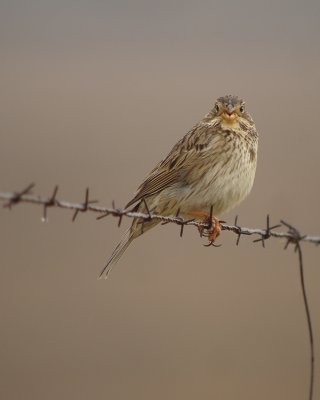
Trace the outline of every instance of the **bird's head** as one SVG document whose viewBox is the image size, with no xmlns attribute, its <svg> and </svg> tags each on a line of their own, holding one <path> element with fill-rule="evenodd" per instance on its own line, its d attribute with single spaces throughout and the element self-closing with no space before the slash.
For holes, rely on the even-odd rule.
<svg viewBox="0 0 320 400">
<path fill-rule="evenodd" d="M 221 125 L 227 128 L 237 128 L 241 122 L 251 125 L 253 122 L 251 117 L 246 111 L 244 101 L 236 96 L 228 95 L 218 98 L 212 111 L 211 112 L 211 116 L 214 119 L 220 119 Z"/>
<path fill-rule="evenodd" d="M 222 117 L 225 122 L 231 123 L 243 115 L 245 111 L 245 103 L 240 99 L 236 96 L 226 95 L 228 96 L 221 97 L 217 99 L 214 109 L 216 114 Z"/>
</svg>

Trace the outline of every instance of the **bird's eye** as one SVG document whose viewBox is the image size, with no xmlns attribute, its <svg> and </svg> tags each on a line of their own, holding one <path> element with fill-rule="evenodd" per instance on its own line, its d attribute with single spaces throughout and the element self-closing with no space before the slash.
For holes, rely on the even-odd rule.
<svg viewBox="0 0 320 400">
<path fill-rule="evenodd" d="M 219 112 L 220 109 L 218 104 L 216 104 L 215 107 L 215 111 L 218 112 Z"/>
<path fill-rule="evenodd" d="M 244 105 L 242 105 L 242 107 L 241 105 L 239 109 L 241 113 L 243 113 L 245 109 Z"/>
</svg>

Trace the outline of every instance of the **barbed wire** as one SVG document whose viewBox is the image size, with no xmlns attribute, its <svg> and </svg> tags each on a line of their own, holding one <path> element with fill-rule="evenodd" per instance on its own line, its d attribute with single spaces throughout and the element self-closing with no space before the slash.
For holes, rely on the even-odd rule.
<svg viewBox="0 0 320 400">
<path fill-rule="evenodd" d="M 175 216 L 164 216 L 153 213 L 147 208 L 147 203 L 143 200 L 147 211 L 144 213 L 116 207 L 113 200 L 112 207 L 106 207 L 95 205 L 99 201 L 90 199 L 88 187 L 86 190 L 84 202 L 74 203 L 67 201 L 57 199 L 58 186 L 55 186 L 51 196 L 47 197 L 32 194 L 31 192 L 36 184 L 31 184 L 22 190 L 17 192 L 0 192 L 0 200 L 5 201 L 4 208 L 10 209 L 15 205 L 19 203 L 29 203 L 43 206 L 43 213 L 42 220 L 47 221 L 48 208 L 59 208 L 73 210 L 72 221 L 75 221 L 79 213 L 91 212 L 100 214 L 96 219 L 101 219 L 108 216 L 111 216 L 119 218 L 118 224 L 120 227 L 123 217 L 136 218 L 147 221 L 153 219 L 159 220 L 164 224 L 169 223 L 173 223 L 180 226 L 180 236 L 182 236 L 184 231 L 184 226 L 194 226 L 200 229 L 210 229 L 210 223 L 190 219 L 186 220 L 179 215 L 179 211 Z M 236 244 L 238 245 L 242 235 L 248 236 L 253 235 L 259 237 L 253 242 L 260 242 L 264 247 L 266 239 L 275 238 L 282 238 L 287 240 L 285 247 L 286 249 L 290 243 L 296 244 L 299 242 L 308 242 L 316 245 L 320 245 L 320 236 L 304 235 L 297 235 L 298 230 L 284 221 L 279 221 L 282 223 L 270 227 L 270 218 L 267 214 L 266 224 L 266 228 L 250 228 L 238 225 L 238 217 L 236 217 L 233 226 L 223 221 L 220 222 L 222 231 L 229 231 L 235 233 L 237 236 Z M 274 230 L 282 226 L 289 228 L 285 231 L 280 231 Z"/>
<path fill-rule="evenodd" d="M 0 192 L 0 200 L 5 201 L 4 208 L 10 209 L 15 205 L 22 203 L 29 203 L 43 206 L 43 213 L 42 220 L 47 222 L 48 216 L 48 208 L 59 208 L 73 210 L 72 221 L 75 221 L 79 213 L 91 212 L 101 214 L 96 218 L 101 219 L 108 216 L 118 217 L 118 225 L 120 227 L 123 217 L 138 218 L 142 220 L 141 227 L 143 233 L 144 223 L 153 219 L 160 220 L 162 224 L 173 223 L 180 226 L 180 235 L 182 238 L 185 226 L 194 226 L 198 228 L 202 237 L 203 230 L 209 230 L 213 227 L 211 222 L 203 222 L 192 219 L 187 220 L 182 218 L 179 214 L 179 209 L 175 216 L 164 216 L 153 213 L 149 210 L 146 200 L 142 199 L 147 213 L 136 212 L 131 209 L 124 209 L 116 207 L 113 200 L 111 208 L 93 205 L 99 201 L 90 199 L 88 187 L 86 190 L 84 202 L 78 203 L 73 203 L 66 201 L 57 199 L 58 187 L 56 185 L 50 197 L 45 197 L 31 194 L 31 192 L 36 184 L 32 183 L 19 192 Z M 260 242 L 265 248 L 265 241 L 271 238 L 283 238 L 287 240 L 284 249 L 288 248 L 289 244 L 293 244 L 295 252 L 297 252 L 299 261 L 300 282 L 307 321 L 310 347 L 310 369 L 309 400 L 312 400 L 313 395 L 314 377 L 314 345 L 312 324 L 305 286 L 301 242 L 308 242 L 316 245 L 320 245 L 320 236 L 303 235 L 293 226 L 285 221 L 281 220 L 279 224 L 271 226 L 269 214 L 267 215 L 265 228 L 249 228 L 238 225 L 238 217 L 236 217 L 233 225 L 230 225 L 223 221 L 220 221 L 222 231 L 229 231 L 237 234 L 236 245 L 238 245 L 242 235 L 249 235 L 259 236 L 252 242 Z M 286 227 L 287 231 L 278 231 L 274 229 L 282 227 Z M 209 220 L 212 220 L 212 207 L 211 207 Z M 214 243 L 210 242 L 209 245 L 217 246 Z"/>
</svg>

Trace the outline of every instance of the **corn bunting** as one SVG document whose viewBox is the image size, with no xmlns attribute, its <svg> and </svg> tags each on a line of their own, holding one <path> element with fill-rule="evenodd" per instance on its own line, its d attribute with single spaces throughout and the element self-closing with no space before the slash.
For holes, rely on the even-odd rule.
<svg viewBox="0 0 320 400">
<path fill-rule="evenodd" d="M 134 198 L 127 204 L 126 208 L 134 206 L 133 211 L 145 212 L 149 210 L 153 213 L 165 216 L 174 216 L 179 209 L 179 216 L 187 218 L 193 217 L 201 219 L 207 222 L 210 215 L 212 220 L 212 228 L 208 234 L 209 239 L 212 243 L 219 234 L 221 229 L 217 216 L 229 210 L 245 198 L 251 190 L 254 179 L 257 161 L 258 135 L 253 120 L 246 110 L 244 101 L 235 96 L 228 95 L 217 99 L 213 109 L 182 138 L 172 149 L 164 160 L 160 161 L 140 186 Z M 131 226 L 113 252 L 100 276 L 107 275 L 133 240 L 161 221 L 153 219 L 144 222 L 143 233 L 138 219 L 134 219 Z"/>
</svg>

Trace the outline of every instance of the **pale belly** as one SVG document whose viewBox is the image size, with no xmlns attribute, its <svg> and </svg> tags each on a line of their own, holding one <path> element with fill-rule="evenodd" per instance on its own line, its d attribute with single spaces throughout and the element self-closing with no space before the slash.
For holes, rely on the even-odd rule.
<svg viewBox="0 0 320 400">
<path fill-rule="evenodd" d="M 241 202 L 250 192 L 252 188 L 254 180 L 256 167 L 249 164 L 244 164 L 238 169 L 231 171 L 226 170 L 223 174 L 221 170 L 218 176 L 214 176 L 208 172 L 205 181 L 197 187 L 193 196 L 190 197 L 190 205 L 185 204 L 188 207 L 199 207 L 199 209 L 210 209 L 212 205 L 214 215 L 218 216 L 226 212 Z"/>
<path fill-rule="evenodd" d="M 174 215 L 180 208 L 180 216 L 188 215 L 188 211 L 210 211 L 211 205 L 213 208 L 213 215 L 219 216 L 232 208 L 242 201 L 250 192 L 254 181 L 256 166 L 256 161 L 251 161 L 248 157 L 240 161 L 235 169 L 228 164 L 219 170 L 211 169 L 200 180 L 188 185 L 182 183 L 166 189 L 151 199 L 151 208 L 158 213 L 164 215 Z"/>
</svg>

